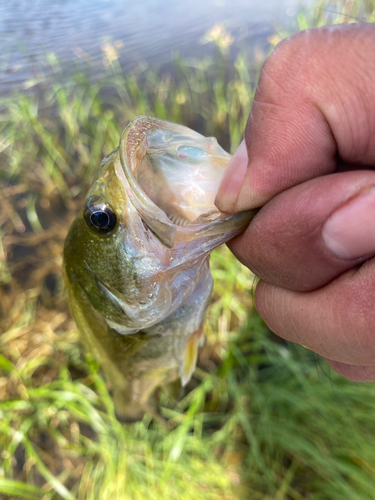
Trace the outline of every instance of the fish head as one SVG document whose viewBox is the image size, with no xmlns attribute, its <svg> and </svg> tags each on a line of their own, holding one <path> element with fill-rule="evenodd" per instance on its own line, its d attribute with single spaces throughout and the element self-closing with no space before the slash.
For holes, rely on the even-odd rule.
<svg viewBox="0 0 375 500">
<path fill-rule="evenodd" d="M 132 121 L 122 134 L 119 147 L 103 160 L 81 210 L 69 231 L 64 250 L 64 272 L 68 290 L 78 290 L 81 297 L 108 326 L 123 334 L 133 333 L 150 328 L 170 315 L 191 295 L 201 276 L 202 270 L 211 250 L 236 235 L 251 219 L 255 212 L 231 215 L 221 213 L 214 207 L 214 199 L 222 176 L 230 157 L 213 138 L 207 138 L 185 127 L 149 117 L 138 117 Z"/>
</svg>

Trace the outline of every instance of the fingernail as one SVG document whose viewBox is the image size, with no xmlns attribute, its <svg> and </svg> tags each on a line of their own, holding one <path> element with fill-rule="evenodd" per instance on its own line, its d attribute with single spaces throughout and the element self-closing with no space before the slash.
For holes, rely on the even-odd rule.
<svg viewBox="0 0 375 500">
<path fill-rule="evenodd" d="M 235 211 L 236 200 L 245 180 L 248 162 L 248 156 L 245 142 L 243 140 L 231 159 L 221 181 L 217 195 L 215 200 L 215 204 L 221 211 L 230 213 Z"/>
<path fill-rule="evenodd" d="M 340 258 L 349 259 L 353 259 L 366 256 L 375 252 L 375 187 L 371 186 L 358 194 L 344 205 L 334 212 L 326 222 L 322 232 L 323 238 L 328 248 Z"/>
</svg>

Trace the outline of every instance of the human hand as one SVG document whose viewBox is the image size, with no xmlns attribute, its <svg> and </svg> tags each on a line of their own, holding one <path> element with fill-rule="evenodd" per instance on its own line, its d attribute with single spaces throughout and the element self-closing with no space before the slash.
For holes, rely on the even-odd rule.
<svg viewBox="0 0 375 500">
<path fill-rule="evenodd" d="M 257 310 L 271 330 L 285 339 L 301 344 L 325 357 L 330 365 L 340 374 L 354 381 L 375 381 L 375 170 L 375 66 L 372 59 L 375 49 L 375 25 L 357 24 L 321 28 L 304 31 L 280 43 L 275 49 L 264 65 L 243 141 L 233 157 L 222 181 L 216 201 L 218 208 L 229 213 L 264 206 L 243 234 L 232 241 L 229 246 L 239 260 L 261 278 L 254 295 Z"/>
</svg>

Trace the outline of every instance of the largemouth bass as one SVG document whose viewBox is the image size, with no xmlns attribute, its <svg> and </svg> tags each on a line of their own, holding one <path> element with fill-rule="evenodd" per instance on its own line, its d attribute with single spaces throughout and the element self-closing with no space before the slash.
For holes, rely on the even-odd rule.
<svg viewBox="0 0 375 500">
<path fill-rule="evenodd" d="M 213 203 L 222 175 L 231 156 L 222 149 L 214 138 L 207 138 L 183 126 L 144 116 L 134 119 L 123 132 L 118 148 L 104 158 L 83 206 L 68 234 L 64 250 L 64 275 L 70 308 L 84 343 L 103 368 L 113 387 L 115 408 L 119 419 L 130 421 L 140 419 L 145 412 L 156 413 L 155 391 L 158 386 L 172 385 L 179 379 L 182 386 L 186 385 L 195 369 L 198 349 L 203 340 L 202 324 L 212 291 L 212 278 L 208 263 L 210 252 L 243 230 L 256 212 L 252 211 L 229 216 L 217 210 Z"/>
</svg>

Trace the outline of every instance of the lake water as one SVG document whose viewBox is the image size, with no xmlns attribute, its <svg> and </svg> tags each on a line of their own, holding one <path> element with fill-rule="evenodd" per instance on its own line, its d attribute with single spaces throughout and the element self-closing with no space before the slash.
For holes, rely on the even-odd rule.
<svg viewBox="0 0 375 500">
<path fill-rule="evenodd" d="M 184 56 L 198 56 L 210 50 L 210 46 L 202 45 L 201 40 L 207 30 L 218 23 L 224 23 L 225 27 L 235 37 L 235 47 L 267 47 L 267 39 L 277 25 L 286 25 L 295 15 L 296 8 L 294 0 L 134 0 L 32 0 L 12 0 L 0 2 L 0 31 L 1 49 L 0 94 L 22 86 L 24 81 L 37 72 L 47 53 L 54 52 L 68 62 L 80 55 L 87 53 L 100 61 L 103 44 L 107 41 L 115 41 L 122 46 L 120 60 L 123 67 L 130 68 L 142 60 L 157 64 L 164 64 L 171 60 L 172 53 L 177 51 Z"/>
</svg>

